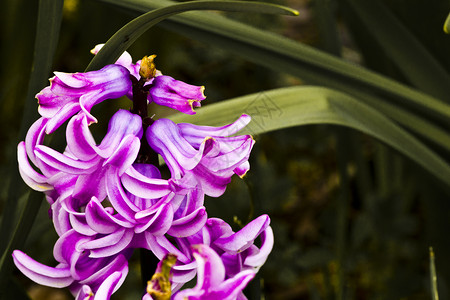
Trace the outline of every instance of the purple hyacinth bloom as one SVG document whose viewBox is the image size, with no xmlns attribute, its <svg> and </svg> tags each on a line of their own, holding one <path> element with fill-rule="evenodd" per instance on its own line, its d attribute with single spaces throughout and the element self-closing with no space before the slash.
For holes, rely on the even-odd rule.
<svg viewBox="0 0 450 300">
<path fill-rule="evenodd" d="M 13 260 L 18 269 L 32 280 L 39 284 L 57 288 L 68 287 L 74 296 L 86 290 L 86 285 L 94 294 L 99 290 L 101 294 L 111 294 L 120 287 L 128 272 L 128 260 L 131 255 L 131 251 L 127 250 L 114 256 L 101 258 L 90 258 L 88 253 L 79 248 L 83 243 L 87 242 L 91 238 L 78 234 L 74 230 L 70 230 L 60 237 L 56 243 L 54 249 L 54 256 L 59 264 L 55 267 L 49 267 L 34 260 L 21 251 L 17 250 L 13 251 Z"/>
<path fill-rule="evenodd" d="M 45 132 L 50 133 L 54 131 L 63 123 L 72 116 L 81 111 L 86 114 L 88 123 L 97 122 L 96 118 L 91 115 L 90 111 L 93 106 L 107 99 L 113 99 L 118 98 L 126 94 L 131 88 L 132 83 L 129 77 L 129 71 L 125 68 L 119 65 L 108 65 L 101 69 L 85 73 L 69 73 L 55 72 L 55 76 L 50 79 L 50 86 L 45 88 L 36 95 L 39 105 L 39 113 L 45 118 L 50 119 Z"/>
<path fill-rule="evenodd" d="M 100 144 L 96 144 L 89 130 L 86 114 L 79 114 L 71 119 L 67 127 L 67 147 L 65 153 L 60 153 L 46 146 L 37 144 L 29 146 L 28 156 L 48 179 L 47 183 L 54 187 L 59 195 L 69 193 L 76 199 L 84 200 L 86 204 L 94 196 L 101 200 L 106 197 L 106 178 L 113 176 L 121 176 L 132 164 L 136 158 L 140 147 L 140 139 L 142 135 L 142 122 L 140 117 L 124 110 L 119 110 L 110 120 L 108 132 Z M 24 157 L 21 150 L 20 164 L 24 179 L 34 178 L 36 183 L 31 186 L 41 183 L 45 178 L 33 173 Z M 33 135 L 41 135 L 45 126 L 36 126 L 39 130 L 33 130 Z M 40 137 L 29 137 L 29 141 L 43 141 Z M 23 150 L 24 145 L 20 143 L 19 148 Z M 165 180 L 162 185 L 168 186 Z"/>
<path fill-rule="evenodd" d="M 204 193 L 210 196 L 217 197 L 223 194 L 234 173 L 242 177 L 249 168 L 248 160 L 254 141 L 250 135 L 238 136 L 231 136 L 244 127 L 250 120 L 249 115 L 243 115 L 232 124 L 221 127 L 199 126 L 188 124 L 177 124 L 167 119 L 160 119 L 154 122 L 146 131 L 146 136 L 150 146 L 163 157 L 171 172 L 172 178 L 182 186 L 191 187 L 200 186 Z"/>
<path fill-rule="evenodd" d="M 154 78 L 152 84 L 152 86 L 149 91 L 149 99 L 159 105 L 170 107 L 186 114 L 195 114 L 194 108 L 201 106 L 200 102 L 206 98 L 204 94 L 204 87 L 191 85 L 175 79 L 169 76 L 162 75 Z"/>
<path fill-rule="evenodd" d="M 173 296 L 172 300 L 181 300 L 185 299 L 198 300 L 208 300 L 219 299 L 226 300 L 245 299 L 242 293 L 242 291 L 248 283 L 255 276 L 255 272 L 252 270 L 244 270 L 230 278 L 226 279 L 225 276 L 225 268 L 221 258 L 213 249 L 203 244 L 201 244 L 192 246 L 193 250 L 193 255 L 197 264 L 197 285 L 193 288 L 180 291 Z"/>
<path fill-rule="evenodd" d="M 197 86 L 191 85 L 162 74 L 159 70 L 156 70 L 156 76 L 147 80 L 144 85 L 145 86 L 151 85 L 147 99 L 148 103 L 153 102 L 159 105 L 170 107 L 186 114 L 195 114 L 194 108 L 202 106 L 200 102 L 206 98 L 204 94 L 204 86 Z M 136 64 L 133 64 L 131 55 L 125 51 L 115 63 L 128 69 L 131 75 L 140 80 L 139 70 L 141 65 L 141 60 L 137 61 Z M 99 43 L 90 53 L 97 54 L 104 45 Z M 133 99 L 131 88 L 127 93 L 127 95 L 130 99 Z"/>
<path fill-rule="evenodd" d="M 177 258 L 177 262 L 172 270 L 172 276 L 173 290 L 176 291 L 195 276 L 197 265 L 194 258 L 191 245 L 204 244 L 209 246 L 220 256 L 225 269 L 225 277 L 230 278 L 245 270 L 251 270 L 256 273 L 266 260 L 272 249 L 274 241 L 269 217 L 266 215 L 262 215 L 249 223 L 238 232 L 234 232 L 228 224 L 221 219 L 213 218 L 208 219 L 204 227 L 195 234 L 184 238 L 175 238 L 173 243 L 165 236 L 156 236 L 149 234 L 145 234 L 147 241 L 147 248 L 153 252 L 160 260 L 168 254 L 174 254 Z M 259 236 L 261 240 L 261 246 L 257 247 L 254 243 Z"/>
</svg>

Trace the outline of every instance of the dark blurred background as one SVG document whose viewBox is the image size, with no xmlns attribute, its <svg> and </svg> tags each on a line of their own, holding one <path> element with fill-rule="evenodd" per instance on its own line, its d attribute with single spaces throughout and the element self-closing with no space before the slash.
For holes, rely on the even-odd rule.
<svg viewBox="0 0 450 300">
<path fill-rule="evenodd" d="M 209 216 L 224 218 L 237 229 L 248 221 L 263 213 L 270 214 L 275 235 L 275 247 L 267 262 L 247 291 L 250 299 L 431 299 L 428 247 L 435 247 L 439 291 L 442 299 L 449 298 L 450 270 L 450 246 L 448 237 L 450 211 L 449 192 L 416 165 L 370 137 L 347 129 L 324 125 L 298 127 L 255 136 L 256 143 L 251 160 L 251 170 L 243 180 L 234 178 L 223 198 L 205 200 Z M 201 43 L 165 29 L 163 23 L 142 36 L 129 50 L 135 61 L 148 54 L 157 54 L 156 67 L 163 72 L 185 82 L 207 87 L 205 105 L 230 98 L 280 87 L 303 84 L 303 80 L 250 63 L 211 44 Z M 34 0 L 3 1 L 0 16 L 1 27 L 0 112 L 0 150 L 1 206 L 5 199 L 14 162 L 19 129 L 32 63 L 38 1 Z M 333 52 L 325 42 L 316 3 L 324 1 L 332 13 L 340 46 L 338 55 L 350 62 L 362 65 L 400 81 L 404 80 L 390 59 L 357 22 L 343 1 L 281 0 L 275 2 L 300 10 L 300 17 L 288 17 L 235 13 L 220 13 L 233 19 L 280 34 L 323 50 Z M 52 70 L 67 72 L 83 72 L 92 57 L 89 50 L 99 43 L 103 43 L 116 31 L 138 14 L 97 1 L 66 0 L 60 38 Z M 450 70 L 450 37 L 443 34 L 442 25 L 450 9 L 449 1 L 390 0 L 384 2 L 446 69 Z M 47 214 L 48 206 L 44 203 L 26 246 L 27 253 L 38 261 L 53 265 L 52 246 L 57 237 Z M 128 278 L 112 299 L 141 299 L 138 257 L 133 257 Z M 17 279 L 33 299 L 70 299 L 68 292 L 35 285 L 16 270 Z M 94 113 L 100 119 L 111 114 L 117 108 L 105 103 Z M 348 178 L 341 177 L 339 148 L 347 151 L 345 166 Z M 157 117 L 167 116 L 171 111 L 155 109 Z M 100 136 L 106 129 L 97 124 L 95 129 Z M 119 105 L 126 108 L 131 104 L 125 99 Z M 22 185 L 17 187 L 25 192 L 28 188 Z"/>
</svg>

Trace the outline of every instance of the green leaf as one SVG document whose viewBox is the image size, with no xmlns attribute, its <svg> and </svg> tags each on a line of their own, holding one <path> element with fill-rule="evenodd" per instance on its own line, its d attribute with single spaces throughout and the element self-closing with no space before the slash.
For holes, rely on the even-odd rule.
<svg viewBox="0 0 450 300">
<path fill-rule="evenodd" d="M 3 253 L 0 259 L 0 299 L 4 299 L 1 294 L 7 289 L 8 281 L 11 279 L 10 276 L 13 266 L 12 253 L 15 249 L 22 248 L 32 227 L 38 211 L 44 197 L 43 193 L 33 191 L 28 195 L 26 204 L 22 212 L 21 217 L 17 226 L 14 232 L 13 237 L 7 245 L 6 249 Z"/>
<path fill-rule="evenodd" d="M 19 135 L 20 139 L 23 139 L 29 127 L 37 118 L 37 104 L 34 95 L 47 84 L 56 48 L 58 42 L 59 32 L 62 16 L 63 0 L 40 0 L 39 5 L 38 18 L 33 60 L 34 64 L 30 78 L 24 110 Z M 11 162 L 11 182 L 9 188 L 7 201 L 3 209 L 0 237 L 2 241 L 0 244 L 0 251 L 2 254 L 0 264 L 0 291 L 7 288 L 10 272 L 11 274 L 11 258 L 10 254 L 14 245 L 20 247 L 25 240 L 28 234 L 38 209 L 30 202 L 36 199 L 32 197 L 28 199 L 28 204 L 24 213 L 28 216 L 21 219 L 16 231 L 10 243 L 8 242 L 14 227 L 14 219 L 20 192 L 20 188 L 23 184 L 17 169 L 17 162 Z M 4 249 L 9 245 L 9 249 Z"/>
<path fill-rule="evenodd" d="M 430 260 L 429 264 L 430 274 L 431 292 L 432 296 L 431 299 L 435 300 L 439 300 L 439 297 L 437 283 L 437 277 L 435 263 L 435 254 L 432 247 L 429 247 L 429 256 Z"/>
<path fill-rule="evenodd" d="M 245 96 L 210 105 L 200 109 L 195 116 L 177 114 L 170 117 L 176 122 L 187 122 L 206 125 L 222 125 L 234 121 L 241 113 L 246 113 L 252 116 L 252 122 L 241 132 L 248 134 L 257 134 L 289 127 L 312 124 L 332 124 L 346 126 L 365 133 L 385 143 L 411 159 L 446 184 L 450 186 L 450 166 L 441 158 L 413 136 L 388 118 L 371 107 L 344 93 L 326 88 L 306 86 L 285 88 Z M 446 139 L 450 139 L 448 133 Z"/>
<path fill-rule="evenodd" d="M 38 118 L 36 101 L 34 97 L 37 92 L 47 85 L 55 51 L 57 45 L 62 14 L 63 0 L 56 1 L 52 0 L 41 0 L 39 6 L 38 18 L 36 36 L 34 51 L 34 64 L 30 79 L 19 135 L 20 139 L 24 139 L 26 133 L 31 124 Z M 8 241 L 12 227 L 13 217 L 17 206 L 18 190 L 17 182 L 21 182 L 16 163 L 11 166 L 12 178 L 7 202 L 5 206 L 2 221 L 0 235 L 3 241 Z M 6 243 L 2 243 L 2 252 Z"/>
<path fill-rule="evenodd" d="M 221 48 L 271 69 L 300 77 L 309 83 L 325 86 L 351 94 L 360 101 L 370 105 L 407 128 L 438 145 L 449 150 L 450 142 L 441 140 L 437 137 L 450 126 L 450 105 L 441 100 L 409 87 L 391 79 L 356 65 L 351 64 L 336 57 L 290 39 L 237 22 L 218 15 L 204 12 L 189 12 L 166 20 L 161 25 L 186 36 Z M 141 12 L 150 9 L 161 8 L 176 2 L 166 0 L 100 0 L 131 10 Z M 424 124 L 438 134 L 428 134 L 419 123 Z"/>
<path fill-rule="evenodd" d="M 364 27 L 375 42 L 379 44 L 387 55 L 409 81 L 415 86 L 427 93 L 446 101 L 450 101 L 450 75 L 425 47 L 396 17 L 392 12 L 388 10 L 384 4 L 377 0 L 368 1 L 352 0 L 346 0 L 350 8 L 357 17 L 362 27 Z"/>
<path fill-rule="evenodd" d="M 175 4 L 165 7 L 153 10 L 131 21 L 113 35 L 99 52 L 92 60 L 85 71 L 90 71 L 102 68 L 105 65 L 113 63 L 120 57 L 120 55 L 144 33 L 153 26 L 167 18 L 176 14 L 192 10 L 210 10 L 233 11 L 245 11 L 263 13 L 277 14 L 298 15 L 297 11 L 283 6 L 266 3 L 252 2 L 246 2 L 229 0 L 219 1 L 192 1 Z"/>
<path fill-rule="evenodd" d="M 448 34 L 450 34 L 450 12 L 446 19 L 444 25 L 444 32 Z"/>
</svg>

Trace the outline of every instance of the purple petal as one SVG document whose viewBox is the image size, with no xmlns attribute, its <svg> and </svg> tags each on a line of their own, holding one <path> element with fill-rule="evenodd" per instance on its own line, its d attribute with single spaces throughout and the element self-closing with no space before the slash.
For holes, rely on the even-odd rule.
<svg viewBox="0 0 450 300">
<path fill-rule="evenodd" d="M 243 251 L 249 247 L 253 244 L 255 239 L 268 227 L 270 223 L 270 218 L 266 215 L 262 215 L 249 223 L 239 231 L 232 235 L 227 237 L 223 237 L 216 240 L 214 244 L 225 251 L 229 253 L 237 253 Z"/>
<path fill-rule="evenodd" d="M 209 289 L 219 285 L 225 278 L 225 269 L 221 259 L 217 253 L 214 250 L 207 246 L 202 244 L 193 246 L 193 254 L 198 266 L 197 273 L 197 284 L 196 289 Z"/>
<path fill-rule="evenodd" d="M 93 238 L 81 235 L 72 229 L 63 234 L 56 242 L 54 246 L 53 254 L 56 260 L 61 263 L 71 264 L 73 262 L 78 258 L 80 253 L 77 253 L 76 249 L 82 244 L 88 242 Z"/>
<path fill-rule="evenodd" d="M 117 212 L 123 217 L 130 222 L 133 222 L 135 213 L 139 211 L 139 207 L 138 207 L 131 202 L 122 188 L 122 184 L 120 183 L 119 178 L 116 174 L 111 174 L 110 176 L 106 176 L 106 189 L 109 201 Z"/>
<path fill-rule="evenodd" d="M 141 117 L 128 111 L 124 110 L 118 110 L 112 117 L 108 125 L 108 131 L 101 143 L 98 147 L 97 152 L 102 157 L 106 158 L 110 157 L 117 148 L 124 138 L 128 135 L 132 135 L 141 138 L 143 133 L 142 130 L 142 121 Z"/>
<path fill-rule="evenodd" d="M 49 165 L 54 168 L 66 173 L 73 174 L 89 174 L 98 167 L 100 161 L 96 158 L 89 161 L 83 161 L 75 160 L 50 148 L 45 146 L 40 145 L 36 147 L 35 152 L 36 156 L 45 163 Z"/>
<path fill-rule="evenodd" d="M 207 220 L 207 215 L 206 211 L 204 207 L 201 207 L 196 210 L 190 214 L 184 217 L 178 219 L 172 222 L 172 226 L 170 228 L 167 233 L 172 236 L 181 238 L 182 237 L 186 237 L 194 234 L 198 232 L 202 228 L 203 228 Z"/>
<path fill-rule="evenodd" d="M 177 261 L 185 264 L 191 262 L 189 258 L 182 252 L 178 249 L 164 236 L 155 236 L 150 233 L 145 232 L 145 236 L 147 244 L 146 248 L 152 251 L 155 256 L 159 259 L 163 259 L 165 255 L 170 253 L 177 256 Z"/>
<path fill-rule="evenodd" d="M 79 216 L 74 214 L 70 214 L 69 216 L 71 227 L 77 232 L 83 235 L 89 236 L 93 236 L 97 234 L 98 232 L 94 230 L 87 224 L 85 216 Z"/>
<path fill-rule="evenodd" d="M 167 203 L 161 206 L 150 219 L 144 224 L 136 227 L 134 232 L 139 233 L 145 231 L 149 232 L 155 235 L 162 235 L 166 233 L 169 229 L 172 223 L 173 217 L 173 210 L 171 205 Z"/>
<path fill-rule="evenodd" d="M 17 267 L 21 272 L 32 280 L 39 284 L 48 286 L 52 287 L 61 288 L 69 286 L 74 280 L 71 276 L 68 266 L 60 265 L 60 267 L 54 268 L 39 263 L 32 259 L 24 253 L 18 250 L 14 250 L 12 255 L 14 262 Z"/>
<path fill-rule="evenodd" d="M 122 277 L 124 277 L 122 273 L 117 271 L 113 273 L 101 284 L 99 288 L 95 294 L 95 296 L 94 300 L 109 300 L 111 296 L 118 288 L 121 284 L 122 283 L 119 284 L 120 281 L 124 281 Z"/>
<path fill-rule="evenodd" d="M 72 118 L 67 125 L 66 134 L 67 145 L 70 150 L 74 155 L 76 157 L 84 161 L 93 159 L 97 154 L 95 150 L 96 145 L 93 136 L 89 130 L 86 116 L 84 114 L 80 114 L 77 116 Z"/>
<path fill-rule="evenodd" d="M 196 150 L 183 138 L 176 124 L 172 121 L 168 119 L 160 119 L 156 121 L 147 129 L 146 136 L 150 146 L 158 153 L 163 156 L 166 163 L 171 170 L 173 176 L 181 173 L 178 166 L 180 166 L 184 169 L 189 170 L 193 169 L 201 160 L 203 153 L 203 148 Z"/>
<path fill-rule="evenodd" d="M 193 107 L 200 107 L 200 102 L 206 98 L 203 93 L 205 87 L 199 86 L 195 86 L 187 84 L 181 81 L 176 80 L 169 76 L 163 76 L 165 75 L 155 77 L 152 83 L 152 87 L 149 91 L 149 99 L 155 102 L 156 104 L 166 106 L 187 114 L 195 114 Z"/>
<path fill-rule="evenodd" d="M 270 226 L 269 225 L 261 234 L 261 246 L 258 252 L 246 257 L 247 258 L 243 261 L 246 266 L 250 266 L 256 268 L 262 266 L 265 262 L 273 247 L 274 241 L 273 231 L 272 230 Z"/>
<path fill-rule="evenodd" d="M 27 133 L 25 141 L 27 155 L 34 165 L 37 165 L 36 156 L 35 158 L 34 150 L 36 146 L 42 144 L 45 134 L 45 130 L 48 120 L 44 118 L 40 118 L 32 124 Z"/>
<path fill-rule="evenodd" d="M 122 228 L 122 227 L 129 228 L 133 227 L 133 224 L 127 223 L 115 218 L 108 213 L 100 203 L 97 198 L 93 197 L 86 207 L 86 221 L 89 226 L 95 231 L 102 234 L 109 234 L 114 232 Z"/>
<path fill-rule="evenodd" d="M 131 81 L 129 78 L 129 71 L 124 67 L 117 65 L 108 65 L 100 70 L 84 73 L 77 73 L 71 74 L 67 73 L 55 72 L 55 76 L 50 81 L 50 88 L 44 88 L 37 96 L 39 104 L 39 113 L 44 117 L 58 120 L 46 129 L 49 134 L 66 120 L 81 109 L 86 114 L 88 123 L 96 122 L 96 120 L 90 113 L 90 109 L 95 105 L 107 99 L 112 99 L 120 97 L 126 94 L 131 89 Z"/>
<path fill-rule="evenodd" d="M 72 196 L 78 199 L 89 199 L 94 196 L 100 199 L 104 199 L 106 196 L 106 178 L 112 174 L 111 168 L 107 167 L 105 168 L 99 168 L 93 172 L 89 174 L 83 175 L 79 175 L 76 183 L 74 189 Z"/>
<path fill-rule="evenodd" d="M 171 192 L 168 181 L 166 180 L 149 178 L 143 175 L 137 171 L 131 166 L 123 175 L 121 178 L 121 182 L 128 191 L 136 196 L 148 199 L 156 199 L 165 196 Z"/>
<path fill-rule="evenodd" d="M 251 120 L 251 116 L 243 114 L 234 122 L 230 124 L 221 127 L 203 126 L 195 125 L 188 123 L 179 123 L 178 126 L 180 129 L 182 136 L 192 145 L 197 148 L 198 148 L 205 138 L 206 137 L 214 137 L 212 138 L 230 136 L 235 134 L 246 126 Z"/>
<path fill-rule="evenodd" d="M 123 139 L 119 145 L 115 152 L 113 152 L 111 156 L 103 163 L 103 167 L 108 164 L 112 165 L 118 168 L 118 175 L 120 176 L 132 165 L 136 158 L 138 154 L 140 147 L 140 142 L 139 138 L 131 135 L 129 135 Z"/>
<path fill-rule="evenodd" d="M 214 299 L 233 300 L 237 299 L 238 296 L 247 285 L 255 276 L 255 272 L 251 270 L 246 270 L 239 273 L 233 277 L 221 283 L 219 287 L 213 289 L 209 294 L 211 298 L 209 299 Z"/>
<path fill-rule="evenodd" d="M 37 173 L 29 163 L 26 153 L 26 147 L 24 142 L 20 142 L 17 149 L 17 156 L 20 174 L 25 183 L 33 189 L 37 191 L 47 191 L 53 189 L 53 187 L 47 183 L 47 178 L 41 174 Z"/>
</svg>

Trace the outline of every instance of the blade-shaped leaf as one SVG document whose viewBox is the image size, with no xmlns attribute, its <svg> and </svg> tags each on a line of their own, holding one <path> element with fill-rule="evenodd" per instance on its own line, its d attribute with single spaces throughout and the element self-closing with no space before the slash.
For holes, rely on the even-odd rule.
<svg viewBox="0 0 450 300">
<path fill-rule="evenodd" d="M 298 15 L 298 12 L 292 9 L 278 5 L 266 3 L 252 2 L 247 2 L 228 0 L 212 1 L 200 0 L 175 4 L 153 10 L 131 21 L 114 34 L 106 43 L 96 56 L 92 60 L 85 71 L 90 71 L 99 69 L 105 65 L 113 63 L 118 59 L 121 54 L 145 32 L 153 26 L 165 19 L 173 15 L 192 10 L 209 10 L 232 11 L 246 11 L 264 13 L 277 14 Z"/>
<path fill-rule="evenodd" d="M 37 117 L 37 105 L 34 96 L 47 82 L 56 48 L 58 42 L 59 32 L 62 16 L 63 0 L 40 0 L 39 7 L 37 27 L 33 61 L 34 61 L 33 69 L 30 78 L 20 131 L 20 139 L 23 139 L 27 130 L 30 125 Z M 0 248 L 2 255 L 0 267 L 0 280 L 1 278 L 0 290 L 6 289 L 9 274 L 11 270 L 10 265 L 12 263 L 10 254 L 12 250 L 6 248 L 14 226 L 14 219 L 22 181 L 17 170 L 17 162 L 12 162 L 10 167 L 11 169 L 11 180 L 6 203 L 3 209 L 0 236 L 2 243 L 0 243 Z M 20 229 L 15 232 L 11 243 L 19 247 L 25 241 L 37 212 L 37 208 L 31 203 L 26 212 L 28 217 L 22 218 L 18 227 Z M 32 197 L 26 201 L 33 201 L 36 199 Z"/>
<path fill-rule="evenodd" d="M 437 144 L 446 148 L 435 135 L 428 135 L 423 133 L 423 128 L 410 120 L 416 119 L 441 132 L 450 125 L 450 106 L 443 101 L 361 67 L 351 64 L 333 56 L 293 40 L 234 21 L 218 15 L 204 12 L 189 12 L 182 15 L 178 15 L 164 21 L 161 25 L 186 36 L 222 48 L 256 63 L 277 71 L 288 73 L 301 78 L 310 83 L 330 87 L 353 95 L 359 100 L 368 104 L 410 129 Z M 174 2 L 166 0 L 101 0 L 136 12 L 140 12 L 173 4 Z M 394 117 L 392 107 L 398 112 Z"/>
<path fill-rule="evenodd" d="M 430 94 L 443 100 L 450 101 L 450 75 L 434 57 L 430 53 L 396 17 L 378 0 L 367 1 L 353 0 L 347 0 L 350 10 L 354 12 L 361 24 L 375 41 L 381 46 L 383 50 L 402 73 L 413 85 Z"/>
<path fill-rule="evenodd" d="M 411 159 L 445 183 L 450 186 L 450 167 L 446 162 L 413 136 L 384 115 L 347 94 L 326 88 L 318 87 L 303 86 L 299 87 L 283 88 L 237 98 L 210 105 L 200 109 L 195 116 L 176 114 L 170 118 L 176 122 L 187 122 L 208 125 L 221 125 L 234 121 L 241 113 L 246 113 L 252 116 L 252 121 L 241 133 L 257 134 L 289 127 L 311 124 L 332 124 L 346 126 L 365 133 L 385 143 Z M 450 140 L 450 136 L 448 133 L 446 138 Z"/>
<path fill-rule="evenodd" d="M 450 12 L 446 19 L 444 25 L 444 32 L 448 34 L 450 34 Z"/>
<path fill-rule="evenodd" d="M 63 1 L 44 0 L 40 2 L 34 53 L 34 64 L 30 79 L 26 101 L 19 135 L 22 140 L 29 127 L 37 117 L 37 104 L 34 95 L 47 84 L 55 51 L 58 41 L 60 25 L 62 17 L 62 13 Z M 19 189 L 17 187 L 17 182 L 21 180 L 17 170 L 17 166 L 15 162 L 12 166 L 12 173 L 11 184 L 9 192 L 8 201 L 3 209 L 9 213 L 3 213 L 0 236 L 4 241 L 8 240 L 11 231 L 14 213 L 18 197 L 17 193 Z M 4 242 L 0 248 L 3 250 Z"/>
</svg>

